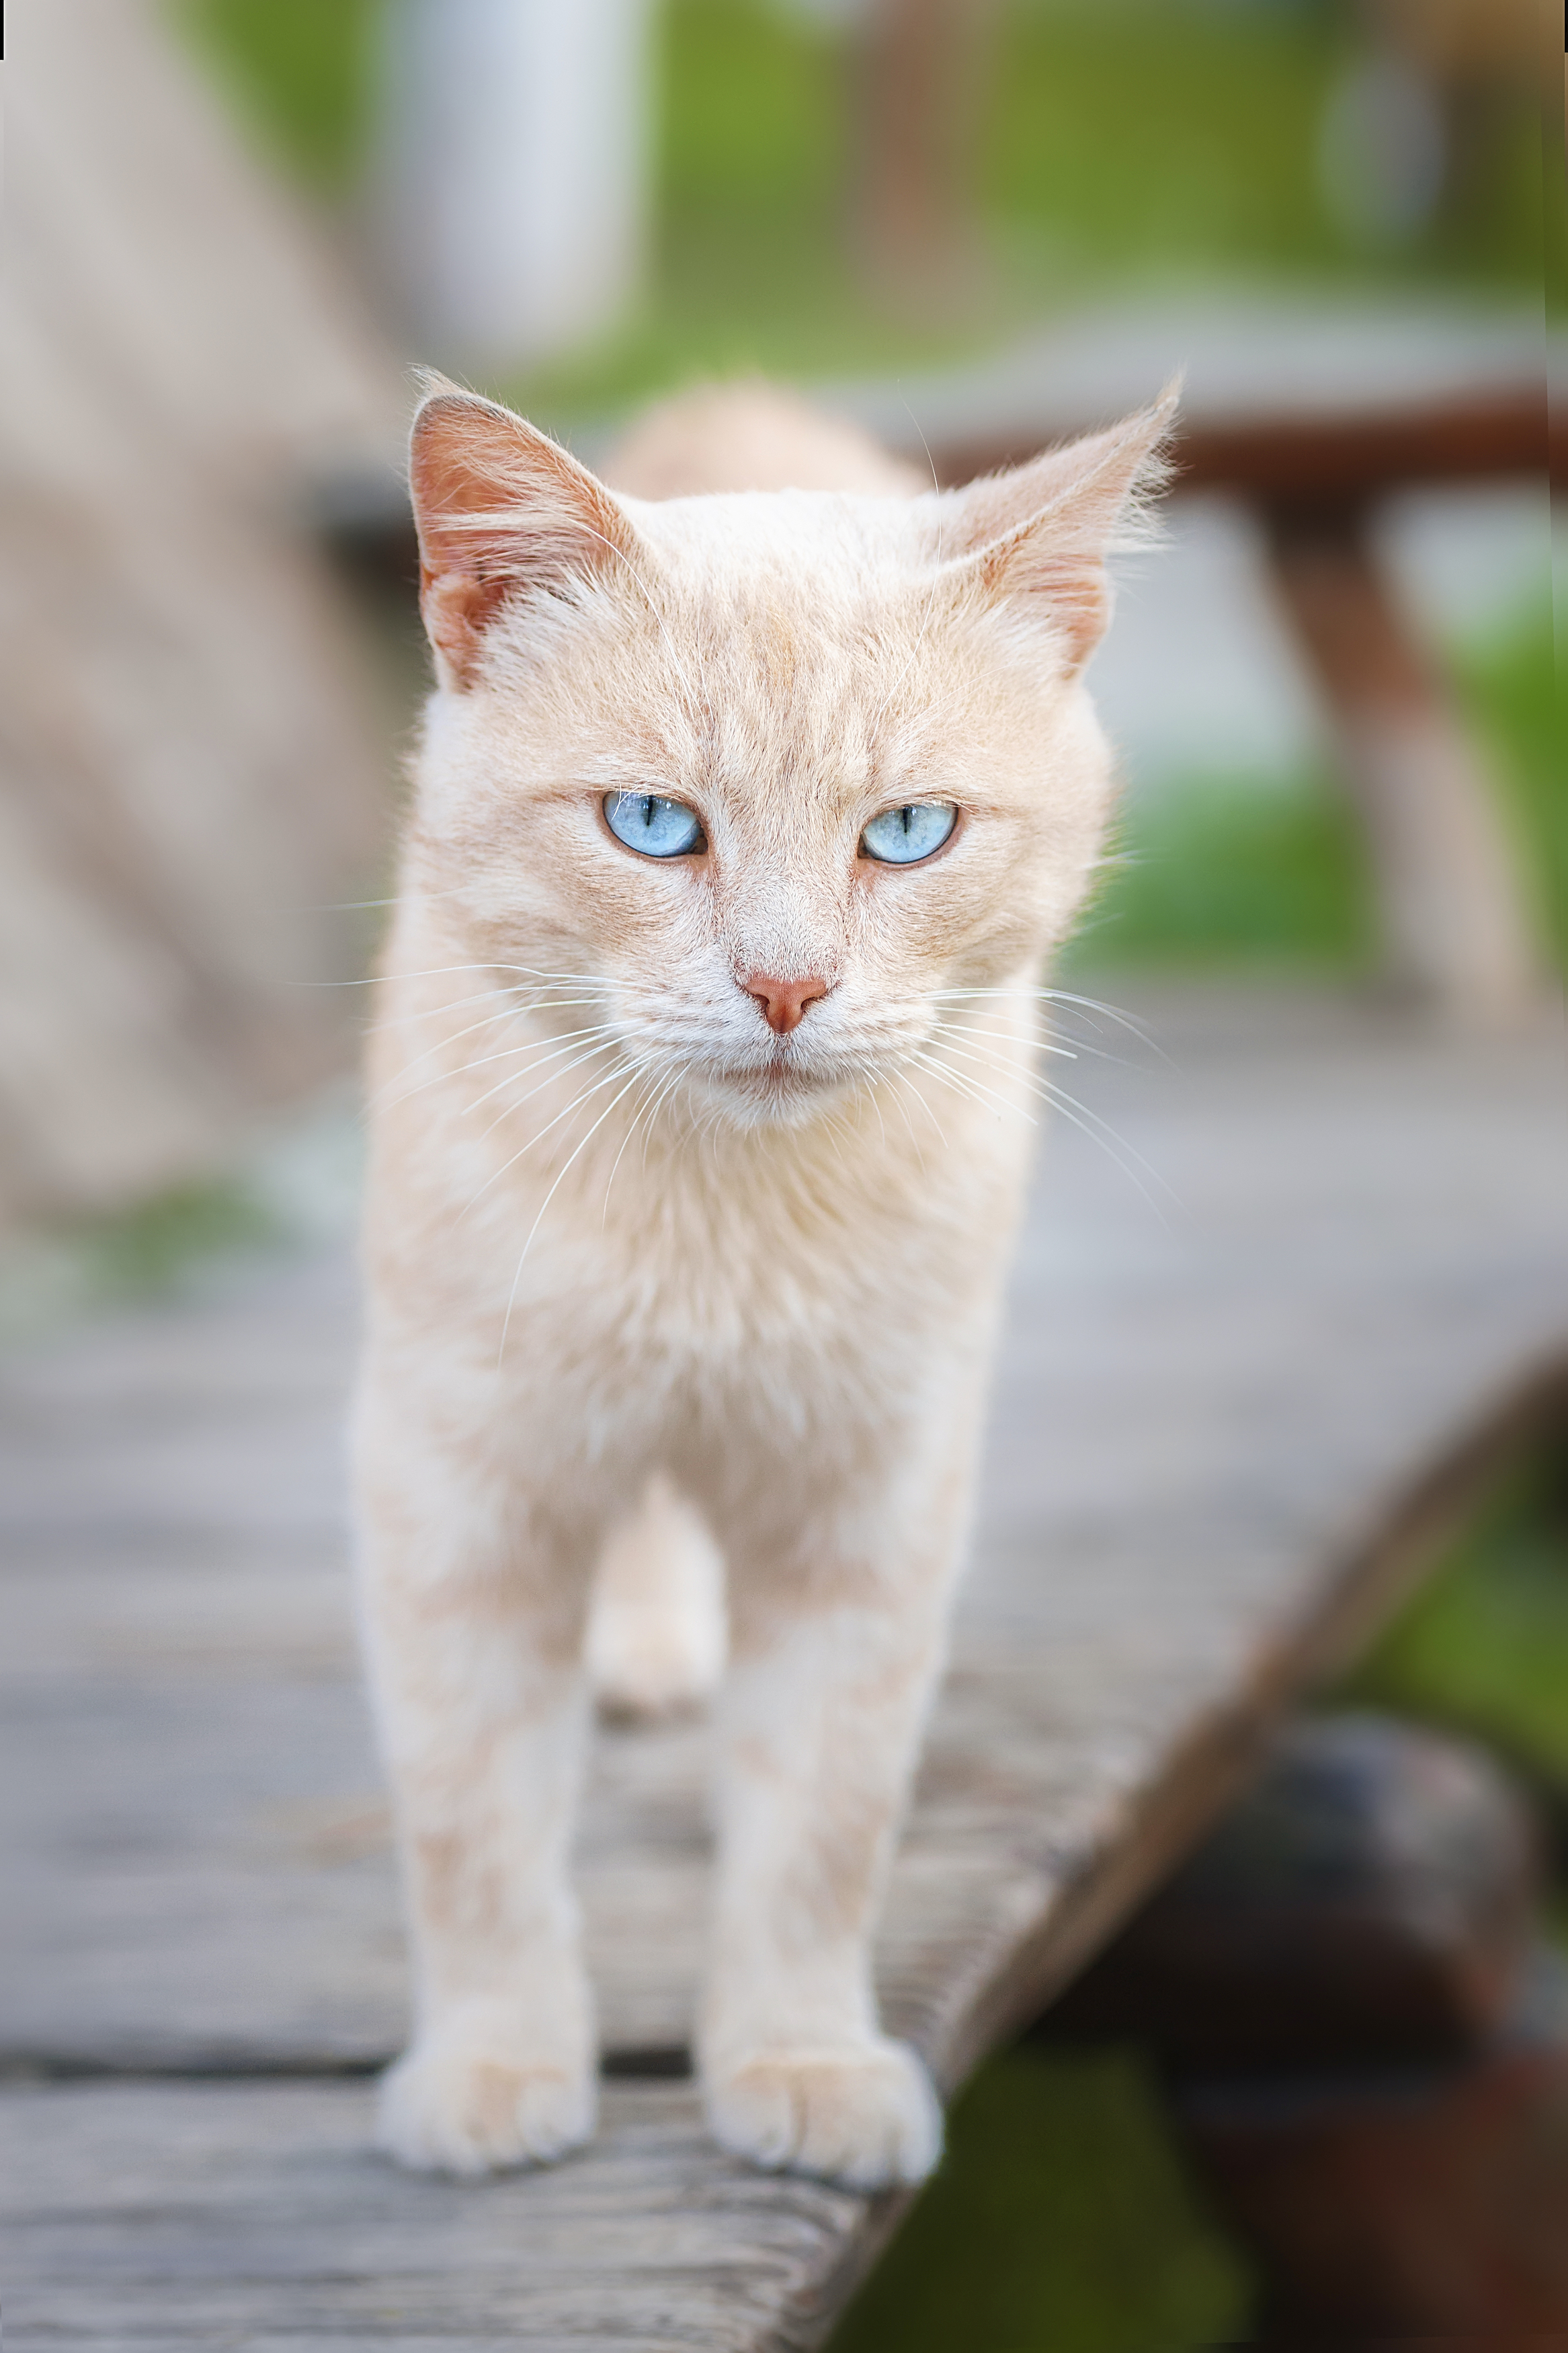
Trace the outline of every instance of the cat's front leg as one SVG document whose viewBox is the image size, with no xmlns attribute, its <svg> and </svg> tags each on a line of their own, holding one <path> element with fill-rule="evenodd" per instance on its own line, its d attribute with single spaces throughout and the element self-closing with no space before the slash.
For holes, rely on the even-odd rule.
<svg viewBox="0 0 1568 2353">
<path fill-rule="evenodd" d="M 942 2152 L 942 2116 L 934 2088 L 915 2052 L 879 2031 L 871 1976 L 871 1941 L 893 1838 L 944 1644 L 947 1605 L 963 1510 L 963 1481 L 952 1477 L 916 1511 L 868 1508 L 864 1494 L 837 1515 L 815 1514 L 793 1558 L 737 1562 L 731 1598 L 732 1664 L 722 1713 L 715 1938 L 700 2031 L 701 2074 L 710 2127 L 722 2145 L 768 2168 L 791 2168 L 868 2189 L 923 2179 Z"/>
<path fill-rule="evenodd" d="M 567 1866 L 584 1735 L 584 1700 L 580 1665 L 584 1576 L 574 1546 L 479 1436 L 458 1440 L 419 1395 L 373 1376 L 364 1386 L 355 1434 L 360 1508 L 362 1619 L 383 1746 L 393 1785 L 414 1964 L 415 2031 L 408 2050 L 382 2083 L 379 2137 L 390 2154 L 413 2168 L 468 2174 L 558 2158 L 593 2133 L 596 2086 L 595 2028 Z"/>
</svg>

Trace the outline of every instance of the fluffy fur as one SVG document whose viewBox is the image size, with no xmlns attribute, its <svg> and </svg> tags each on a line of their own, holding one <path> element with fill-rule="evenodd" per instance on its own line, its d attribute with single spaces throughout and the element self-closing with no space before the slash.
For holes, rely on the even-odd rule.
<svg viewBox="0 0 1568 2353">
<path fill-rule="evenodd" d="M 994 1331 L 1037 1108 L 1037 976 L 1089 885 L 1108 811 L 1109 762 L 1080 676 L 1109 611 L 1102 556 L 1118 519 L 1150 480 L 1171 405 L 961 493 L 925 492 L 869 443 L 758 389 L 656 415 L 602 482 L 507 411 L 438 385 L 416 420 L 411 471 L 436 670 L 374 1035 L 366 1349 L 355 1432 L 365 1644 L 399 1820 L 416 1969 L 415 2038 L 383 2089 L 384 2141 L 406 2164 L 467 2172 L 559 2156 L 593 2129 L 596 2039 L 567 1865 L 585 1717 L 584 1658 L 595 1562 L 606 1571 L 589 1649 L 607 1695 L 635 1707 L 682 1704 L 713 1684 L 725 1657 L 715 1545 L 727 1568 L 728 1663 L 718 1699 L 717 1890 L 697 2050 L 711 2129 L 731 2150 L 863 2186 L 920 2179 L 940 2153 L 940 2108 L 917 2057 L 878 2028 L 868 1944 L 962 1556 Z M 701 855 L 650 861 L 612 838 L 601 805 L 613 788 L 665 793 L 700 814 Z M 876 865 L 858 847 L 874 814 L 918 799 L 957 804 L 952 839 L 922 866 Z M 764 1019 L 757 976 L 820 992 L 785 1036 Z"/>
</svg>

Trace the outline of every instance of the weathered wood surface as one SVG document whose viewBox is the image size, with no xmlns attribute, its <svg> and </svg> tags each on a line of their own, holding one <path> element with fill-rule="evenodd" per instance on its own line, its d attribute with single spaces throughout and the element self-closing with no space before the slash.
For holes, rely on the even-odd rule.
<svg viewBox="0 0 1568 2353">
<path fill-rule="evenodd" d="M 364 2152 L 367 2088 L 358 2082 L 44 2081 L 49 2075 L 329 2074 L 388 2053 L 403 2023 L 400 1945 L 384 1821 L 353 1663 L 337 1431 L 354 1317 L 345 1260 L 288 1266 L 204 1303 L 129 1319 L 0 1370 L 0 2052 L 16 2081 L 0 2100 L 8 2179 L 0 2199 L 8 2345 L 238 2341 L 746 2347 L 811 2342 L 886 2212 L 826 2189 L 752 2177 L 706 2149 L 689 2085 L 611 2083 L 605 2137 L 557 2174 L 474 2190 L 405 2182 Z M 1568 1113 L 1560 1027 L 1512 1043 L 1467 1043 L 1331 998 L 1258 989 L 1247 1000 L 1193 991 L 1142 1007 L 1170 1060 L 1152 1058 L 1110 1022 L 1079 1034 L 1129 1059 L 1078 1062 L 1073 1092 L 1156 1172 L 1163 1217 L 1089 1135 L 1059 1118 L 1051 1132 L 1015 1283 L 974 1558 L 879 1948 L 885 2008 L 951 2084 L 999 2032 L 1037 2010 L 1223 1799 L 1282 1699 L 1385 1607 L 1470 1471 L 1568 1365 Z M 700 1728 L 602 1737 L 581 1865 L 607 2049 L 623 2073 L 686 2041 L 702 1916 L 702 1734 Z"/>
<path fill-rule="evenodd" d="M 258 1118 L 346 1065 L 353 1049 L 343 991 L 314 985 L 359 969 L 358 926 L 335 902 L 367 896 L 386 825 L 385 728 L 354 626 L 302 512 L 319 476 L 353 460 L 396 492 L 405 387 L 309 226 L 247 154 L 150 0 L 52 0 L 12 11 L 6 73 L 5 260 L 0 288 L 0 1224 L 110 1209 L 227 1162 Z"/>
<path fill-rule="evenodd" d="M 1047 329 L 991 361 L 920 377 L 842 387 L 836 398 L 895 450 L 921 464 L 928 447 L 945 482 L 1031 456 L 1046 441 L 1104 423 L 1144 403 L 1175 372 L 1185 377 L 1175 448 L 1178 487 L 1302 503 L 1363 499 L 1411 484 L 1539 475 L 1561 456 L 1562 420 L 1548 418 L 1543 393 L 1550 348 L 1528 309 L 1443 301 L 1268 298 L 1249 294 L 1108 306 Z"/>
<path fill-rule="evenodd" d="M 704 2137 L 690 2086 L 615 2085 L 591 2158 L 544 2172 L 473 2186 L 399 2176 L 369 2153 L 371 2103 L 367 2087 L 299 2084 L 56 2086 L 5 2094 L 5 2295 L 7 2347 L 264 2347 L 276 2353 L 372 2342 L 450 2353 L 618 2344 L 632 2353 L 737 2352 L 768 2341 L 781 2310 L 810 2315 L 865 2202 L 818 2183 L 773 2180 L 721 2158 Z"/>
</svg>

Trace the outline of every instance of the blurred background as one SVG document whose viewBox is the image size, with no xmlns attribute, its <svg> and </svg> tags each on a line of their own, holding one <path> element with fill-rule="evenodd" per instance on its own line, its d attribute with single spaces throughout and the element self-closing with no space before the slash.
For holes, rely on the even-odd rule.
<svg viewBox="0 0 1568 2353">
<path fill-rule="evenodd" d="M 1536 0 L 36 0 L 13 14 L 7 69 L 6 371 L 0 425 L 0 1323 L 13 1343 L 90 1307 L 351 1222 L 357 1166 L 353 1071 L 408 734 L 424 681 L 399 471 L 413 363 L 435 363 L 562 434 L 589 459 L 638 400 L 698 378 L 757 370 L 798 382 L 954 477 L 1148 399 L 1178 365 L 1189 370 L 1187 473 L 1160 549 L 1124 567 L 1117 626 L 1093 676 L 1125 779 L 1117 853 L 1071 968 L 1329 976 L 1423 1003 L 1435 1019 L 1503 1025 L 1558 984 L 1568 948 L 1568 833 L 1546 473 L 1547 353 L 1564 312 L 1562 84 Z M 1214 2342 L 1246 2306 L 1240 2262 L 1186 2190 L 1134 2069 L 1032 2052 L 988 2069 L 958 2119 L 957 2163 L 845 2344 L 953 2345 L 984 2284 L 998 2345 Z M 1483 1730 L 1562 1803 L 1568 1778 L 1568 1546 L 1563 1484 L 1541 1471 L 1510 1493 L 1363 1672 L 1363 1693 Z M 1324 595 L 1360 613 L 1359 665 L 1323 622 Z M 1431 907 L 1461 911 L 1464 954 L 1434 951 Z"/>
<path fill-rule="evenodd" d="M 1163 549 L 1126 568 L 1118 622 L 1093 677 L 1125 776 L 1118 859 L 1073 954 L 1078 965 L 1248 960 L 1378 975 L 1465 1011 L 1524 995 L 1563 955 L 1563 861 L 1544 457 L 1542 305 L 1557 230 L 1535 0 L 61 0 L 20 13 L 10 57 L 7 322 L 16 357 L 0 410 L 8 603 L 0 822 L 12 838 L 0 1060 L 0 1230 L 29 1236 L 26 1268 L 0 1245 L 0 1300 L 14 1323 L 118 1267 L 127 1280 L 245 1221 L 230 1176 L 237 1158 L 353 1059 L 353 999 L 384 889 L 398 754 L 423 685 L 398 467 L 416 360 L 502 396 L 592 456 L 637 400 L 695 378 L 756 370 L 797 380 L 948 473 L 1016 454 L 1143 400 L 1184 365 L 1191 431 Z M 1376 607 L 1385 697 L 1427 706 L 1392 750 L 1311 614 L 1329 578 Z M 1422 938 L 1421 892 L 1467 895 L 1470 963 L 1451 970 Z M 1289 492 L 1312 463 L 1289 427 L 1340 436 L 1315 506 Z M 1449 436 L 1425 480 L 1397 454 L 1426 414 Z M 1448 815 L 1407 821 L 1405 764 Z M 1369 419 L 1383 441 L 1344 455 Z"/>
</svg>

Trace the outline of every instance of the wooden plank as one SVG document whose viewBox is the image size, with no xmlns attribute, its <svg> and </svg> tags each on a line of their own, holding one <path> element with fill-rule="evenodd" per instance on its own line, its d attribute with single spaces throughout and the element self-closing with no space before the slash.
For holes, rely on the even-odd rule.
<svg viewBox="0 0 1568 2353">
<path fill-rule="evenodd" d="M 1220 1803 L 1289 1694 L 1384 1609 L 1510 1430 L 1561 1394 L 1568 1358 L 1568 1132 L 1560 1025 L 1506 1044 L 1468 1042 L 1326 996 L 1258 989 L 1246 1000 L 1195 989 L 1146 1006 L 1170 1060 L 1080 1060 L 1072 1092 L 1170 1190 L 1163 1218 L 1089 1134 L 1059 1119 L 1051 1134 L 1014 1282 L 974 1560 L 878 1950 L 885 2011 L 952 2084 L 995 2037 L 1038 2010 Z M 14 2071 L 316 2071 L 370 2064 L 396 2046 L 404 2010 L 395 1896 L 350 1639 L 336 1426 L 352 1350 L 353 1282 L 342 1256 L 101 1330 L 0 1369 L 0 2055 Z M 613 2085 L 611 2118 L 636 2119 L 651 2173 L 629 2170 L 621 2127 L 561 2174 L 473 2191 L 407 2183 L 366 2156 L 363 2084 L 54 2084 L 8 2111 L 21 2151 L 54 2134 L 54 2216 L 20 2277 L 57 2294 L 65 2343 L 113 2339 L 118 2311 L 145 2313 L 144 2340 L 177 2344 L 227 2313 L 199 2284 L 269 2281 L 267 2331 L 233 2306 L 245 2340 L 299 2347 L 372 2326 L 369 2291 L 333 2283 L 423 2264 L 403 2342 L 804 2345 L 893 2211 L 727 2169 L 696 2133 L 689 2088 Z M 703 1731 L 605 1735 L 581 1842 L 590 1951 L 612 2052 L 670 2052 L 689 2032 L 704 1901 Z M 647 2214 L 721 2217 L 670 2288 L 620 2295 Z M 589 2203 L 559 2226 L 598 2297 L 504 2265 L 525 2215 L 565 2215 L 577 2184 Z"/>
<path fill-rule="evenodd" d="M 639 2353 L 731 2352 L 812 2342 L 821 2284 L 868 2202 L 809 2181 L 769 2179 L 721 2156 L 704 2137 L 690 2088 L 617 2085 L 607 2094 L 601 2134 L 590 2151 L 548 2172 L 467 2186 L 407 2178 L 368 2153 L 369 2092 L 360 2086 L 163 2084 L 0 2090 L 0 2261 L 8 2353 L 61 2348 L 245 2345 L 279 2353 L 374 2342 L 420 2353 L 492 2353 L 515 2345 L 556 2353 L 584 2345 Z"/>
<path fill-rule="evenodd" d="M 1295 509 L 1361 503 L 1404 488 L 1544 476 L 1548 466 L 1568 464 L 1568 428 L 1559 417 L 1548 421 L 1542 384 L 1525 381 L 1480 395 L 1425 401 L 1391 412 L 1373 406 L 1324 417 L 1304 403 L 1296 413 L 1264 418 L 1198 419 L 1180 426 L 1173 444 L 1175 491 L 1226 491 Z M 1023 461 L 1036 453 L 1049 435 L 1038 431 L 936 442 L 931 452 L 942 485 L 960 486 L 979 474 Z"/>
<path fill-rule="evenodd" d="M 1548 420 L 1543 379 L 1549 349 L 1527 310 L 1445 301 L 1316 299 L 1296 296 L 1111 305 L 1050 328 L 986 362 L 901 383 L 898 390 L 873 383 L 844 388 L 840 402 L 900 454 L 922 461 L 922 433 L 944 482 L 1030 456 L 1046 443 L 1107 423 L 1148 401 L 1174 373 L 1184 375 L 1177 486 L 1318 503 L 1377 495 L 1402 484 L 1539 474 L 1561 426 Z"/>
<path fill-rule="evenodd" d="M 1093 1865 L 1131 1841 L 1139 1806 L 1203 1726 L 1257 1710 L 1256 1678 L 1287 1679 L 1333 1573 L 1387 1516 L 1405 1481 L 1567 1330 L 1568 1164 L 1551 1039 L 1483 1049 L 1321 1003 L 1165 1008 L 1172 1065 L 1080 1062 L 1075 1089 L 1174 1190 L 1166 1222 L 1089 1137 L 1061 1122 L 1052 1134 L 1016 1280 L 974 1559 L 880 1949 L 889 2009 L 946 2066 L 968 2052 L 967 2010 Z M 348 1606 L 337 1428 L 352 1351 L 352 1279 L 335 1260 L 170 1315 L 139 1318 L 5 1371 L 0 1388 L 5 1568 L 0 1804 L 16 1900 L 0 1916 L 0 2051 L 121 2063 L 375 2057 L 395 2047 L 403 2015 L 402 1955 L 381 1795 L 358 1689 Z M 702 1934 L 705 1738 L 700 1726 L 602 1736 L 581 1848 L 590 1939 L 611 2048 L 685 2041 Z"/>
<path fill-rule="evenodd" d="M 1307 404 L 1278 416 L 1183 414 L 1171 441 L 1172 495 L 1234 494 L 1286 515 L 1352 512 L 1403 490 L 1563 477 L 1568 473 L 1568 407 L 1548 405 L 1543 376 L 1445 399 L 1417 396 L 1400 408 L 1365 407 L 1324 414 Z M 1038 400 L 1025 412 L 979 430 L 960 416 L 947 431 L 934 424 L 923 445 L 875 400 L 858 402 L 887 445 L 944 488 L 958 488 L 983 475 L 1026 462 L 1046 448 L 1147 403 L 1178 363 L 1175 352 L 1152 352 L 1146 375 L 1124 385 L 1119 406 L 1060 407 L 1043 380 Z M 417 581 L 417 542 L 401 498 L 367 481 L 342 495 L 327 522 L 347 554 L 377 580 L 405 589 Z M 581 437 L 585 453 L 597 459 L 597 436 Z"/>
</svg>

